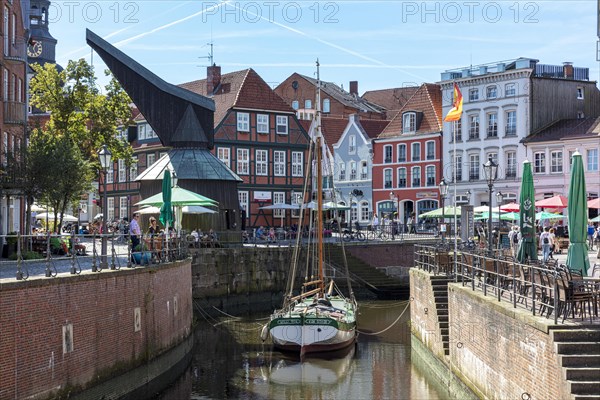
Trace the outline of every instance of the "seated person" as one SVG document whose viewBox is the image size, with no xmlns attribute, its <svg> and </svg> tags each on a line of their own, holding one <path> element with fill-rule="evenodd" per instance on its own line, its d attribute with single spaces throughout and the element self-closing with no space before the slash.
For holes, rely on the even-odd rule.
<svg viewBox="0 0 600 400">
<path fill-rule="evenodd" d="M 265 227 L 261 226 L 256 230 L 256 234 L 255 234 L 257 239 L 266 240 L 267 238 L 265 233 L 264 228 Z"/>
<path fill-rule="evenodd" d="M 273 227 L 272 226 L 269 230 L 268 235 L 268 240 L 271 242 L 275 242 L 276 240 L 276 236 L 275 231 Z"/>
</svg>

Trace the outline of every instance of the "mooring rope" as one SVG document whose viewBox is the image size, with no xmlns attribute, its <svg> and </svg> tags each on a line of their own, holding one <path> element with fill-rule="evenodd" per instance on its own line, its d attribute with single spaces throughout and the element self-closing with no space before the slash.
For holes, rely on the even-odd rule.
<svg viewBox="0 0 600 400">
<path fill-rule="evenodd" d="M 408 308 L 411 302 L 407 302 L 406 306 L 402 312 L 395 321 L 386 328 L 378 332 L 373 333 L 365 332 L 361 331 L 357 329 L 357 332 L 361 334 L 370 335 L 374 336 L 385 332 L 394 326 L 400 319 L 406 311 Z"/>
</svg>

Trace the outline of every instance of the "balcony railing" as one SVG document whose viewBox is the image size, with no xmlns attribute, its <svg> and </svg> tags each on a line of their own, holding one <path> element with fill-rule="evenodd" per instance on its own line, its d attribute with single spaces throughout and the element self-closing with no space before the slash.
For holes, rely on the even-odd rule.
<svg viewBox="0 0 600 400">
<path fill-rule="evenodd" d="M 20 102 L 8 101 L 4 101 L 4 123 L 11 124 L 22 124 L 26 122 L 26 107 L 25 103 Z"/>
</svg>

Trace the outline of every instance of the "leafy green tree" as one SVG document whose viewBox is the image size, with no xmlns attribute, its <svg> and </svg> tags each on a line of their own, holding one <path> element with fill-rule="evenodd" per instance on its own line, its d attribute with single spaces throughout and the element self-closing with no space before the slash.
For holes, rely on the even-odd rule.
<svg viewBox="0 0 600 400">
<path fill-rule="evenodd" d="M 44 177 L 36 188 L 31 190 L 32 195 L 46 201 L 60 217 L 62 224 L 62 215 L 71 204 L 76 204 L 83 193 L 91 188 L 91 183 L 98 178 L 100 167 L 97 152 L 105 143 L 113 155 L 114 160 L 123 159 L 128 167 L 133 161 L 133 151 L 127 140 L 120 135 L 122 127 L 127 127 L 131 121 L 131 100 L 113 76 L 102 92 L 96 82 L 93 67 L 83 59 L 75 61 L 71 60 L 63 71 L 58 71 L 53 64 L 31 65 L 35 74 L 30 83 L 31 96 L 30 103 L 34 106 L 50 113 L 50 121 L 44 127 L 34 127 L 31 131 L 31 148 L 28 152 L 30 172 L 45 170 L 39 175 Z"/>
</svg>

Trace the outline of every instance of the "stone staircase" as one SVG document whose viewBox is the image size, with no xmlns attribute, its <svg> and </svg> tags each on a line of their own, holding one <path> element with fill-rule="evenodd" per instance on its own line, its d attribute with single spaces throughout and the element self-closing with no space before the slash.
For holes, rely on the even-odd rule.
<svg viewBox="0 0 600 400">
<path fill-rule="evenodd" d="M 571 394 L 575 400 L 600 400 L 600 326 L 593 329 L 560 329 L 552 330 L 553 338 L 556 350 L 563 373 L 563 377 L 567 380 Z"/>
<path fill-rule="evenodd" d="M 439 327 L 445 356 L 449 356 L 449 326 L 448 303 L 448 283 L 453 281 L 452 279 L 441 275 L 430 277 L 436 308 L 437 316 L 437 322 Z"/>
<path fill-rule="evenodd" d="M 383 272 L 346 252 L 346 258 L 348 263 L 348 267 L 352 280 L 359 285 L 366 288 L 373 293 L 380 299 L 395 299 L 409 296 L 409 287 L 399 280 L 389 276 Z M 343 255 L 341 246 L 329 244 L 325 248 L 326 261 L 332 265 L 341 271 L 344 265 Z"/>
</svg>

